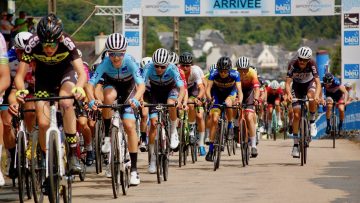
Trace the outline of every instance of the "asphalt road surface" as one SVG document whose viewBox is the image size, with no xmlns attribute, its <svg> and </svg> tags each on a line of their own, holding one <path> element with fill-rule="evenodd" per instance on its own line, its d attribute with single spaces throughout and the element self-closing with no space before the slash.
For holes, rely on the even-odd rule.
<svg viewBox="0 0 360 203">
<path fill-rule="evenodd" d="M 177 154 L 173 154 L 169 174 L 169 180 L 160 184 L 156 183 L 156 175 L 147 173 L 147 153 L 140 153 L 138 166 L 142 183 L 138 186 L 130 188 L 127 196 L 121 196 L 117 199 L 113 199 L 110 179 L 95 173 L 94 168 L 90 168 L 85 181 L 81 183 L 77 177 L 73 186 L 73 202 L 77 203 L 124 202 L 205 202 L 277 202 L 303 202 L 360 202 L 360 146 L 347 140 L 337 140 L 337 147 L 333 150 L 331 140 L 312 141 L 308 153 L 308 163 L 304 166 L 300 166 L 300 159 L 295 159 L 290 156 L 292 140 L 260 141 L 258 148 L 259 156 L 250 160 L 249 166 L 242 168 L 239 150 L 236 155 L 229 157 L 227 153 L 223 154 L 219 169 L 213 172 L 213 163 L 205 161 L 203 157 L 199 157 L 199 161 L 194 164 L 190 163 L 181 168 L 178 167 Z M 0 202 L 17 202 L 17 190 L 10 186 L 11 181 L 7 179 L 7 186 L 0 188 Z M 31 199 L 25 202 L 32 202 Z"/>
</svg>

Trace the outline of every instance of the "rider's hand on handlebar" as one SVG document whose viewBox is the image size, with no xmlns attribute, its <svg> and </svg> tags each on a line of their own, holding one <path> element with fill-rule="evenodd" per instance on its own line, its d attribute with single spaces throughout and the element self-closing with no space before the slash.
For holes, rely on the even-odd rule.
<svg viewBox="0 0 360 203">
<path fill-rule="evenodd" d="M 18 90 L 15 95 L 16 95 L 16 97 L 17 101 L 21 103 L 25 103 L 24 97 L 25 98 L 29 93 L 29 91 L 25 89 L 21 90 Z"/>
<path fill-rule="evenodd" d="M 15 103 L 14 104 L 10 104 L 8 110 L 10 114 L 14 115 L 18 115 L 18 112 L 19 104 Z"/>
</svg>

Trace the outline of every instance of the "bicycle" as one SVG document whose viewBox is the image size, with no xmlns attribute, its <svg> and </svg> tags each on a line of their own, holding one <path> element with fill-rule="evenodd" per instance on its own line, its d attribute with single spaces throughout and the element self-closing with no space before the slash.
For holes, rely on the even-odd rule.
<svg viewBox="0 0 360 203">
<path fill-rule="evenodd" d="M 237 109 L 239 117 L 239 128 L 237 141 L 240 145 L 241 154 L 242 162 L 243 167 L 244 167 L 249 164 L 250 156 L 249 138 L 248 129 L 247 124 L 245 118 L 245 114 L 246 104 L 242 104 L 241 106 L 237 106 Z"/>
<path fill-rule="evenodd" d="M 19 109 L 18 115 L 13 117 L 13 124 L 17 132 L 16 135 L 16 142 L 17 142 L 15 150 L 15 164 L 14 168 L 17 168 L 18 172 L 18 187 L 19 199 L 21 203 L 24 202 L 25 190 L 27 195 L 28 199 L 32 199 L 32 186 L 30 166 L 29 160 L 26 157 L 26 148 L 29 144 L 28 139 L 28 135 L 26 132 L 24 120 L 24 113 L 29 112 L 35 112 L 35 110 L 25 110 L 21 107 Z"/>
<path fill-rule="evenodd" d="M 169 107 L 174 107 L 177 105 L 175 104 L 145 104 L 144 107 L 155 107 L 157 111 L 157 112 L 156 135 L 155 140 L 154 151 L 156 159 L 156 165 L 157 181 L 159 185 L 161 182 L 161 177 L 163 177 L 163 180 L 166 181 L 168 180 L 169 154 L 170 156 L 170 137 L 169 135 L 170 131 L 169 127 L 170 129 L 168 110 Z"/>
<path fill-rule="evenodd" d="M 288 126 L 288 109 L 287 105 L 283 105 L 282 107 L 284 116 L 283 127 L 283 139 L 285 140 L 287 138 Z"/>
<path fill-rule="evenodd" d="M 338 103 L 335 101 L 333 101 L 332 105 L 333 105 L 331 113 L 331 117 L 330 120 L 331 118 L 330 124 L 331 122 L 331 131 L 330 131 L 333 142 L 333 148 L 335 148 L 336 135 L 337 137 L 340 133 L 340 132 L 337 126 L 338 126 L 338 124 L 337 119 L 338 121 L 336 114 L 336 109 L 337 105 L 341 104 L 345 104 L 344 102 L 340 103 Z"/>
<path fill-rule="evenodd" d="M 49 181 L 50 189 L 48 196 L 50 202 L 60 202 L 60 196 L 62 196 L 64 202 L 71 202 L 72 194 L 72 186 L 73 176 L 70 171 L 68 162 L 67 161 L 67 152 L 69 152 L 69 147 L 67 143 L 63 141 L 63 134 L 58 127 L 57 118 L 57 109 L 55 103 L 55 101 L 66 99 L 74 99 L 74 96 L 59 96 L 57 97 L 31 98 L 25 99 L 25 102 L 32 101 L 50 101 L 50 126 L 46 133 L 46 150 L 45 161 L 45 177 L 43 177 L 44 174 L 36 174 L 36 170 L 35 166 L 41 165 L 38 169 L 42 170 L 43 164 L 42 162 L 36 164 L 35 162 L 40 160 L 34 159 L 34 151 L 36 151 L 38 157 L 43 161 L 42 153 L 37 144 L 38 140 L 37 141 L 33 140 L 32 160 L 34 164 L 32 171 L 32 175 L 33 179 L 38 180 L 42 180 L 48 177 Z M 42 173 L 43 171 L 39 172 Z"/>
<path fill-rule="evenodd" d="M 279 126 L 278 122 L 277 113 L 275 108 L 273 108 L 272 113 L 271 128 L 271 132 L 273 135 L 273 140 L 276 141 L 276 137 L 279 130 Z"/>
<path fill-rule="evenodd" d="M 121 109 L 131 106 L 128 104 L 113 104 L 111 105 L 98 105 L 98 108 L 110 108 L 115 111 L 113 115 L 111 120 L 110 131 L 111 148 L 110 153 L 110 163 L 112 178 L 111 176 L 112 182 L 112 187 L 114 198 L 117 198 L 119 195 L 120 183 L 121 185 L 123 195 L 127 195 L 128 188 L 130 187 L 130 166 L 131 168 L 130 156 L 128 150 L 128 144 L 127 140 L 120 115 Z"/>
<path fill-rule="evenodd" d="M 301 115 L 299 129 L 300 127 L 300 140 L 299 144 L 300 152 L 301 165 L 302 167 L 305 163 L 306 165 L 307 157 L 307 149 L 309 145 L 310 133 L 310 130 L 309 125 L 310 127 L 309 121 L 307 118 L 307 106 L 306 102 L 311 101 L 313 101 L 313 99 L 306 99 L 308 98 L 300 99 L 296 98 L 292 100 L 294 101 L 292 102 L 296 101 L 300 103 L 301 109 Z"/>
<path fill-rule="evenodd" d="M 189 128 L 187 120 L 189 120 L 188 119 L 186 111 L 182 111 L 181 114 L 178 110 L 178 116 L 180 119 L 179 138 L 179 167 L 181 167 L 183 162 L 184 167 L 186 165 L 188 152 L 189 131 Z"/>
<path fill-rule="evenodd" d="M 105 130 L 104 123 L 102 116 L 101 111 L 92 111 L 92 120 L 97 121 L 95 122 L 94 133 L 94 143 L 95 155 L 95 159 L 96 165 L 95 163 L 96 173 L 98 174 L 102 173 L 102 167 L 103 159 L 101 149 L 102 143 L 105 135 L 104 134 Z"/>
</svg>

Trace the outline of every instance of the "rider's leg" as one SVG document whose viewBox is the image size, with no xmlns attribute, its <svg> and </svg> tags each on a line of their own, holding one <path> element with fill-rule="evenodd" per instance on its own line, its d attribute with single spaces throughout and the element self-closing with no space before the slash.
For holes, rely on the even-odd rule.
<svg viewBox="0 0 360 203">
<path fill-rule="evenodd" d="M 171 137 L 170 147 L 173 149 L 177 148 L 177 147 L 179 143 L 178 135 L 177 131 L 178 121 L 176 107 L 170 107 L 169 110 L 169 115 L 171 124 L 170 127 L 170 139 Z M 175 104 L 176 100 L 174 98 L 171 98 L 167 99 L 167 104 Z"/>
<path fill-rule="evenodd" d="M 345 116 L 345 108 L 344 104 L 340 104 L 338 105 L 339 115 L 339 119 L 340 117 L 339 122 L 339 131 L 342 130 L 342 127 Z"/>
</svg>

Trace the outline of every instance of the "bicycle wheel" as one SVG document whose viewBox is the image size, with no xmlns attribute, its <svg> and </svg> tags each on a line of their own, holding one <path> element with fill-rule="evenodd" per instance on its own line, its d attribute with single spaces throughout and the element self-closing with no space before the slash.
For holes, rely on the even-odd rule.
<svg viewBox="0 0 360 203">
<path fill-rule="evenodd" d="M 333 144 L 333 148 L 335 148 L 335 144 L 337 132 L 337 125 L 335 111 L 334 114 L 332 117 L 333 117 L 332 120 L 332 134 Z M 334 106 L 333 108 L 335 108 Z"/>
<path fill-rule="evenodd" d="M 162 128 L 161 124 L 158 124 L 157 127 L 157 134 L 155 139 L 155 143 L 154 150 L 156 158 L 156 167 L 157 181 L 159 185 L 161 182 L 161 176 L 162 172 L 161 165 L 162 160 L 161 151 L 161 142 L 162 132 Z"/>
<path fill-rule="evenodd" d="M 236 155 L 236 144 L 235 139 L 236 138 L 232 139 L 231 144 L 232 142 L 232 149 L 233 155 Z"/>
<path fill-rule="evenodd" d="M 24 202 L 24 199 L 26 187 L 26 166 L 25 150 L 25 140 L 24 136 L 26 136 L 24 132 L 23 131 L 19 131 L 17 135 L 17 160 L 16 158 L 17 163 L 16 164 L 18 172 L 18 188 L 19 200 L 21 203 Z"/>
<path fill-rule="evenodd" d="M 96 173 L 98 174 L 102 172 L 102 161 L 101 146 L 103 138 L 103 120 L 98 119 L 95 125 L 94 135 L 95 145 L 94 150 L 95 148 L 95 158 L 96 166 L 95 164 L 96 169 Z"/>
<path fill-rule="evenodd" d="M 163 138 L 163 152 L 164 152 L 162 156 L 162 168 L 163 180 L 166 181 L 168 180 L 168 171 L 169 163 L 170 147 L 170 143 L 169 134 L 165 129 L 165 133 L 166 135 L 164 140 Z"/>
<path fill-rule="evenodd" d="M 276 141 L 276 137 L 278 125 L 277 119 L 278 119 L 276 115 L 276 112 L 275 107 L 272 112 L 272 126 L 271 124 L 272 128 L 271 130 L 273 134 L 273 140 Z"/>
<path fill-rule="evenodd" d="M 239 127 L 238 138 L 238 142 L 240 145 L 241 155 L 243 168 L 244 167 L 246 166 L 246 153 L 245 142 L 247 130 L 246 129 L 246 123 L 245 119 L 241 119 L 240 122 Z"/>
<path fill-rule="evenodd" d="M 51 203 L 58 202 L 60 201 L 60 180 L 59 182 L 60 177 L 59 170 L 58 149 L 59 149 L 58 145 L 57 140 L 56 140 L 59 135 L 55 131 L 51 131 L 49 135 L 49 137 L 48 165 L 49 177 L 48 175 L 50 185 L 50 189 L 48 197 Z"/>
<path fill-rule="evenodd" d="M 80 142 L 78 144 L 78 149 L 80 157 L 79 156 L 80 162 L 81 170 L 79 174 L 80 181 L 84 181 L 86 177 L 86 163 L 85 165 L 86 159 L 86 151 L 84 142 L 84 138 L 82 134 L 80 134 Z"/>
<path fill-rule="evenodd" d="M 180 143 L 179 144 L 179 167 L 183 166 L 182 165 L 182 161 L 184 160 L 182 160 L 184 155 L 183 156 L 183 151 L 185 143 L 184 134 L 184 126 L 183 122 L 185 121 L 181 120 L 180 121 L 179 136 Z"/>
<path fill-rule="evenodd" d="M 45 166 L 45 161 L 42 150 L 41 151 L 40 145 L 38 142 L 38 134 L 33 134 L 32 140 L 31 157 L 31 175 L 32 189 L 34 201 L 35 203 L 39 203 L 43 202 L 44 195 L 41 191 L 41 186 L 45 179 L 46 172 L 45 169 L 44 164 Z"/>
<path fill-rule="evenodd" d="M 301 166 L 303 166 L 305 162 L 305 140 L 306 126 L 305 122 L 306 122 L 305 118 L 302 117 L 300 123 L 300 129 L 301 127 L 300 131 L 301 135 L 300 136 L 300 142 L 299 144 L 300 148 L 300 152 Z"/>
<path fill-rule="evenodd" d="M 117 198 L 119 194 L 120 184 L 120 169 L 119 165 L 120 163 L 119 150 L 118 129 L 117 127 L 113 126 L 111 129 L 111 151 L 110 149 L 111 156 L 110 162 L 111 160 L 111 172 L 112 176 L 111 178 L 112 182 L 112 186 L 114 198 Z"/>
<path fill-rule="evenodd" d="M 193 163 L 195 163 L 197 158 L 196 155 L 197 157 L 197 150 L 196 143 L 192 144 L 190 146 L 190 151 L 192 162 Z"/>
<path fill-rule="evenodd" d="M 217 151 L 215 158 L 214 156 L 214 171 L 219 168 L 220 162 L 221 154 L 223 143 L 223 139 L 224 135 L 225 125 L 224 121 L 221 121 L 219 125 L 218 135 L 216 141 L 217 142 L 214 147 L 214 151 L 216 147 L 216 151 Z"/>
<path fill-rule="evenodd" d="M 120 167 L 121 165 L 120 176 L 120 181 L 122 189 L 123 195 L 127 195 L 127 191 L 130 185 L 130 177 L 129 179 L 130 173 L 130 168 L 128 165 L 130 158 L 126 156 L 128 156 L 128 151 L 127 153 L 128 147 L 127 140 L 126 140 L 124 132 L 123 133 L 122 131 L 123 135 L 121 139 L 121 143 L 120 147 L 121 151 L 120 155 L 121 157 L 121 162 Z"/>
<path fill-rule="evenodd" d="M 228 139 L 228 135 L 229 134 L 225 133 L 224 139 L 223 139 L 227 149 L 228 155 L 229 156 L 231 156 L 232 151 L 231 146 L 231 141 L 232 140 Z"/>
<path fill-rule="evenodd" d="M 288 120 L 287 122 L 288 118 L 287 111 L 285 111 L 284 114 L 284 118 L 283 131 L 283 135 L 284 141 L 287 137 L 288 125 Z"/>
<path fill-rule="evenodd" d="M 64 203 L 71 203 L 72 201 L 72 187 L 73 177 L 71 173 L 70 174 L 70 170 L 71 172 L 69 162 L 66 162 L 65 182 L 67 184 L 65 185 L 61 185 L 61 194 L 63 198 Z M 64 145 L 65 145 L 65 149 L 66 157 L 69 157 L 69 153 L 71 149 L 70 148 L 67 142 L 65 142 Z"/>
</svg>

